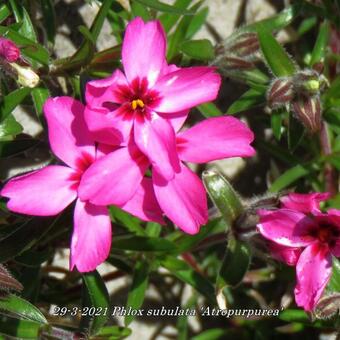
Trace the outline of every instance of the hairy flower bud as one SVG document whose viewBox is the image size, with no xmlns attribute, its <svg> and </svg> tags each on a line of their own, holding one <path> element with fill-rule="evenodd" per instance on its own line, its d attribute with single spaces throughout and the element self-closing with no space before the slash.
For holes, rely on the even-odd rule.
<svg viewBox="0 0 340 340">
<path fill-rule="evenodd" d="M 24 67 L 19 65 L 15 63 L 11 63 L 11 65 L 15 70 L 17 74 L 18 78 L 18 82 L 23 86 L 33 88 L 37 86 L 40 80 L 39 76 L 29 67 Z"/>
<path fill-rule="evenodd" d="M 233 70 L 247 70 L 252 69 L 254 68 L 254 64 L 251 62 L 237 57 L 227 56 L 221 60 L 223 67 L 223 68 Z"/>
<path fill-rule="evenodd" d="M 291 104 L 291 108 L 295 115 L 310 133 L 314 133 L 320 130 L 321 126 L 321 105 L 319 96 L 309 97 L 300 96 Z"/>
<path fill-rule="evenodd" d="M 233 34 L 222 43 L 216 46 L 215 53 L 217 57 L 213 62 L 212 65 L 217 66 L 223 74 L 236 80 L 244 81 L 248 79 L 250 75 L 246 73 L 256 69 L 254 62 L 257 58 L 257 53 L 259 49 L 259 41 L 256 33 L 250 32 L 238 32 Z"/>
<path fill-rule="evenodd" d="M 292 101 L 294 95 L 293 90 L 293 84 L 291 79 L 289 78 L 277 78 L 279 79 L 274 79 L 274 80 L 269 87 L 268 91 L 267 92 L 267 101 L 270 108 L 278 108 L 284 106 L 288 104 Z"/>
<path fill-rule="evenodd" d="M 340 307 L 340 294 L 335 292 L 331 294 L 320 299 L 317 305 L 316 306 L 314 311 L 316 318 L 323 319 L 327 319 L 331 318 L 337 314 L 339 313 Z"/>
<path fill-rule="evenodd" d="M 236 37 L 229 42 L 226 47 L 226 50 L 231 53 L 237 56 L 246 58 L 249 57 L 253 57 L 256 52 L 258 52 L 259 48 L 259 41 L 256 33 L 252 32 L 242 32 L 244 33 L 237 34 Z"/>
<path fill-rule="evenodd" d="M 316 70 L 309 69 L 307 70 L 303 70 L 298 72 L 293 78 L 294 87 L 294 91 L 299 95 L 312 96 L 319 94 L 328 84 L 328 80 L 324 76 L 319 74 Z"/>
<path fill-rule="evenodd" d="M 10 40 L 2 37 L 0 37 L 0 57 L 4 58 L 7 62 L 13 62 L 17 61 L 20 57 L 20 51 L 16 44 Z"/>
<path fill-rule="evenodd" d="M 202 176 L 204 185 L 210 197 L 216 206 L 220 211 L 222 215 L 226 222 L 230 225 L 238 218 L 243 211 L 243 206 L 242 202 L 240 198 L 229 182 L 223 177 L 219 174 L 213 171 L 205 171 Z"/>
<path fill-rule="evenodd" d="M 14 278 L 12 276 L 9 272 L 4 266 L 0 264 L 0 291 L 4 291 L 8 292 L 10 290 L 19 291 L 23 290 L 23 287 L 21 283 L 19 282 Z"/>
</svg>

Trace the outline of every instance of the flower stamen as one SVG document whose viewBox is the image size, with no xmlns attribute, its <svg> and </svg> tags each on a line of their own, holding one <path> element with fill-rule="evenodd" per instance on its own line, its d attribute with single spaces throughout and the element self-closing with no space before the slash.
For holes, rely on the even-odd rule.
<svg viewBox="0 0 340 340">
<path fill-rule="evenodd" d="M 131 102 L 131 106 L 133 110 L 136 110 L 138 107 L 143 108 L 144 108 L 145 104 L 144 103 L 141 99 L 136 99 L 138 100 L 134 100 Z"/>
</svg>

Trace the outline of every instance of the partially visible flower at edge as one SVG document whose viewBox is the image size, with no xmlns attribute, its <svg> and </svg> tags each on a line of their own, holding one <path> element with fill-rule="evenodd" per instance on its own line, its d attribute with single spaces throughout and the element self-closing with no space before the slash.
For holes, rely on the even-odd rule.
<svg viewBox="0 0 340 340">
<path fill-rule="evenodd" d="M 95 144 L 90 135 L 83 118 L 84 107 L 80 102 L 68 97 L 58 97 L 45 101 L 44 110 L 48 125 L 49 137 L 51 148 L 54 154 L 67 165 L 50 165 L 36 171 L 11 179 L 1 191 L 1 195 L 9 198 L 7 205 L 11 211 L 29 215 L 42 216 L 50 216 L 57 215 L 75 200 L 74 221 L 74 227 L 71 244 L 70 270 L 76 267 L 81 273 L 93 270 L 108 257 L 111 245 L 111 223 L 107 207 L 93 204 L 78 197 L 78 192 L 81 179 L 87 169 L 95 159 L 105 155 L 105 148 L 96 150 Z M 143 219 L 162 223 L 163 221 L 160 209 L 154 196 L 150 180 L 144 179 L 136 189 L 134 196 L 127 202 L 119 207 Z"/>
<path fill-rule="evenodd" d="M 261 209 L 257 212 L 261 220 L 257 226 L 259 231 L 264 237 L 273 242 L 270 247 L 275 257 L 285 262 L 290 265 L 296 265 L 297 284 L 295 288 L 295 298 L 297 305 L 302 307 L 307 311 L 313 310 L 321 296 L 331 276 L 332 270 L 332 255 L 336 257 L 340 257 L 340 210 L 330 209 L 325 213 L 320 212 L 320 202 L 326 200 L 331 196 L 327 193 L 314 193 L 310 194 L 291 194 L 281 199 L 282 204 L 282 208 L 274 210 L 267 210 Z"/>
<path fill-rule="evenodd" d="M 11 63 L 17 61 L 20 57 L 20 50 L 16 44 L 11 40 L 3 37 L 0 37 L 0 57 L 4 58 L 6 61 Z"/>
</svg>

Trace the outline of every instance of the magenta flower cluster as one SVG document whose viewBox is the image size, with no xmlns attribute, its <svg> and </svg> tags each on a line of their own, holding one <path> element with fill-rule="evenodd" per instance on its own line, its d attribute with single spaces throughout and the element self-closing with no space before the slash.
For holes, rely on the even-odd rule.
<svg viewBox="0 0 340 340">
<path fill-rule="evenodd" d="M 168 65 L 166 59 L 166 40 L 164 32 L 158 21 L 145 22 L 137 17 L 127 27 L 122 48 L 122 61 L 124 72 L 117 70 L 108 78 L 88 82 L 86 89 L 86 106 L 71 97 L 59 97 L 48 99 L 43 107 L 47 122 L 51 150 L 65 165 L 50 165 L 28 174 L 11 179 L 1 191 L 1 195 L 9 198 L 8 207 L 12 211 L 30 215 L 49 216 L 58 214 L 75 200 L 74 227 L 71 244 L 70 268 L 85 272 L 93 270 L 108 257 L 111 244 L 111 223 L 107 206 L 114 205 L 146 221 L 153 221 L 163 224 L 165 215 L 186 233 L 195 234 L 207 222 L 208 216 L 206 193 L 200 178 L 186 166 L 185 162 L 202 163 L 228 157 L 243 156 L 252 156 L 255 151 L 250 145 L 253 140 L 253 133 L 245 124 L 233 117 L 221 117 L 208 119 L 187 130 L 181 130 L 191 108 L 217 98 L 221 79 L 212 67 L 197 67 L 179 68 L 174 65 Z"/>
</svg>

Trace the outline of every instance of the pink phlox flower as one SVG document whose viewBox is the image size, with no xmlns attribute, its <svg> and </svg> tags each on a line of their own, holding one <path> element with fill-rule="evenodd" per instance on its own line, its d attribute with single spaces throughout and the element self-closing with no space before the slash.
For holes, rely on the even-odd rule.
<svg viewBox="0 0 340 340">
<path fill-rule="evenodd" d="M 92 204 L 87 200 L 83 200 L 78 197 L 78 193 L 81 179 L 87 169 L 95 160 L 106 155 L 107 151 L 105 147 L 99 147 L 96 154 L 95 145 L 83 119 L 84 107 L 80 102 L 68 97 L 59 97 L 46 100 L 44 110 L 48 125 L 50 146 L 54 154 L 67 165 L 50 165 L 36 171 L 11 179 L 1 191 L 1 195 L 9 198 L 7 206 L 12 211 L 24 214 L 40 216 L 52 216 L 59 213 L 75 200 L 74 219 L 74 228 L 71 243 L 70 269 L 76 268 L 82 272 L 92 271 L 107 258 L 111 245 L 111 223 L 107 206 Z M 137 216 L 146 219 L 151 216 L 151 220 L 162 221 L 162 216 L 153 193 L 151 181 L 147 179 L 143 179 L 136 188 L 134 195 L 121 207 L 128 211 L 132 209 Z"/>
<path fill-rule="evenodd" d="M 16 44 L 11 40 L 3 37 L 0 37 L 0 57 L 4 58 L 7 62 L 13 62 L 17 61 L 20 57 L 20 50 Z"/>
<path fill-rule="evenodd" d="M 297 283 L 295 290 L 295 297 L 296 303 L 307 311 L 311 311 L 319 300 L 331 276 L 332 270 L 332 255 L 337 257 L 340 256 L 340 210 L 330 209 L 325 213 L 320 212 L 320 202 L 326 200 L 331 196 L 327 193 L 314 193 L 310 194 L 292 194 L 282 198 L 282 208 L 274 210 L 258 210 L 260 221 L 257 227 L 260 233 L 266 238 L 274 243 L 271 247 L 274 251 L 274 256 L 291 265 L 296 265 Z"/>
<path fill-rule="evenodd" d="M 202 121 L 193 127 L 178 133 L 175 137 L 176 145 L 176 155 L 179 160 L 178 169 L 172 179 L 165 178 L 158 168 L 154 166 L 132 141 L 126 147 L 122 147 L 95 162 L 87 171 L 82 178 L 79 194 L 82 199 L 88 200 L 94 204 L 102 205 L 113 204 L 122 206 L 134 193 L 136 188 L 143 179 L 147 169 L 151 166 L 153 189 L 158 203 L 165 215 L 181 229 L 187 233 L 194 234 L 198 232 L 201 226 L 207 222 L 208 216 L 206 193 L 200 178 L 184 164 L 184 162 L 203 163 L 225 158 L 239 156 L 246 157 L 251 156 L 256 152 L 250 145 L 254 137 L 252 132 L 244 123 L 233 117 L 217 117 Z M 158 120 L 156 124 L 164 124 L 164 120 Z"/>
<path fill-rule="evenodd" d="M 86 104 L 85 119 L 96 141 L 114 145 L 127 145 L 132 139 L 136 146 L 149 160 L 153 166 L 166 180 L 172 180 L 181 170 L 180 163 L 176 150 L 175 132 L 180 128 L 185 120 L 190 109 L 202 103 L 214 100 L 217 96 L 221 81 L 220 77 L 212 67 L 197 67 L 179 68 L 174 65 L 168 65 L 166 61 L 166 37 L 159 21 L 151 21 L 145 24 L 141 18 L 136 18 L 128 24 L 125 34 L 122 49 L 122 61 L 124 72 L 116 70 L 111 77 L 100 80 L 90 81 L 86 88 Z"/>
</svg>

